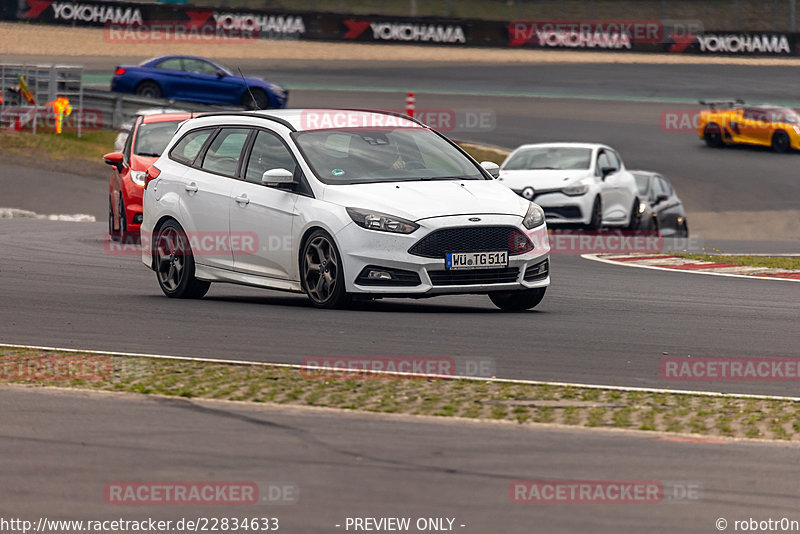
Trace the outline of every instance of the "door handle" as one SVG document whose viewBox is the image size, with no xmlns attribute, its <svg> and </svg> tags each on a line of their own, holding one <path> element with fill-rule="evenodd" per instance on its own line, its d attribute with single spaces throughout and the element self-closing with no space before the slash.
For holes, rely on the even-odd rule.
<svg viewBox="0 0 800 534">
<path fill-rule="evenodd" d="M 193 182 L 190 184 L 185 185 L 185 189 L 187 192 L 194 193 L 198 191 L 198 188 L 195 182 Z"/>
<path fill-rule="evenodd" d="M 244 194 L 241 195 L 235 198 L 235 201 L 240 204 L 245 204 L 243 205 L 249 204 L 250 201 L 248 197 Z"/>
</svg>

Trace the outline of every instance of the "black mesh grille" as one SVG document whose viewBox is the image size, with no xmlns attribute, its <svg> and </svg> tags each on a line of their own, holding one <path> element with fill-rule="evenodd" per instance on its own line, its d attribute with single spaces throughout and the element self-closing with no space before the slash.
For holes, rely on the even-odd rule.
<svg viewBox="0 0 800 534">
<path fill-rule="evenodd" d="M 575 218 L 582 218 L 583 214 L 579 206 L 564 206 L 562 207 L 547 207 L 543 208 L 546 216 L 557 216 L 562 218 L 566 218 L 570 219 Z"/>
<path fill-rule="evenodd" d="M 519 273 L 519 268 L 504 268 L 502 269 L 451 270 L 437 271 L 428 271 L 432 284 L 436 286 L 487 284 L 512 283 L 517 281 Z"/>
<path fill-rule="evenodd" d="M 519 229 L 509 226 L 476 226 L 472 227 L 447 228 L 434 231 L 423 238 L 410 249 L 408 253 L 429 258 L 443 258 L 447 252 L 479 252 L 502 251 L 508 250 L 511 255 L 521 254 L 533 248 L 526 245 L 532 245 L 525 235 Z"/>
</svg>

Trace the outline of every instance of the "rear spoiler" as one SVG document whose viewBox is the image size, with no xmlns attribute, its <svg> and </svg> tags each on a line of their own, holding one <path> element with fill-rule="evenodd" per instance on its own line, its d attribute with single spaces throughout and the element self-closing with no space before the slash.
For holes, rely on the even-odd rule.
<svg viewBox="0 0 800 534">
<path fill-rule="evenodd" d="M 712 111 L 719 109 L 730 109 L 738 107 L 744 105 L 745 101 L 741 99 L 722 99 L 718 100 L 701 100 L 698 102 L 702 105 L 708 106 Z"/>
</svg>

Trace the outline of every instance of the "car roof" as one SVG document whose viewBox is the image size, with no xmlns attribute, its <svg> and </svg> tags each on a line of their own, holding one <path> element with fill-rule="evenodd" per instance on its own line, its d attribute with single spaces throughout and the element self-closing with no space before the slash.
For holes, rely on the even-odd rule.
<svg viewBox="0 0 800 534">
<path fill-rule="evenodd" d="M 568 142 L 552 142 L 550 143 L 539 143 L 525 144 L 518 147 L 517 150 L 521 149 L 539 147 L 543 148 L 548 147 L 580 148 L 595 149 L 604 148 L 611 149 L 611 147 L 602 144 L 594 143 Z"/>
<path fill-rule="evenodd" d="M 635 174 L 652 177 L 656 176 L 660 176 L 664 177 L 659 173 L 654 171 L 636 170 L 629 170 L 628 172 Z"/>
<path fill-rule="evenodd" d="M 306 109 L 287 109 L 261 110 L 245 112 L 229 112 L 207 113 L 196 118 L 193 122 L 213 122 L 204 120 L 213 117 L 229 116 L 244 117 L 261 117 L 265 119 L 280 122 L 296 131 L 332 129 L 369 128 L 425 128 L 426 126 L 415 119 L 395 112 L 379 110 L 308 108 Z"/>
</svg>

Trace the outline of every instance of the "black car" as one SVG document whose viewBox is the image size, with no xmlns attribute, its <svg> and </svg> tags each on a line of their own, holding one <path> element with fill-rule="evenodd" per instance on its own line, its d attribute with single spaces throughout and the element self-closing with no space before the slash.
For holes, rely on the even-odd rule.
<svg viewBox="0 0 800 534">
<path fill-rule="evenodd" d="M 685 210 L 681 200 L 677 195 L 670 182 L 660 174 L 647 171 L 631 171 L 635 178 L 641 201 L 640 208 L 641 218 L 640 228 L 644 230 L 654 230 L 666 237 L 674 237 L 687 238 L 689 234 Z"/>
</svg>

